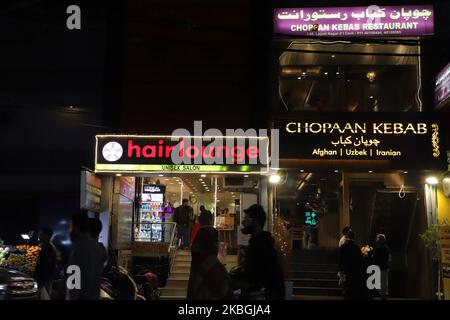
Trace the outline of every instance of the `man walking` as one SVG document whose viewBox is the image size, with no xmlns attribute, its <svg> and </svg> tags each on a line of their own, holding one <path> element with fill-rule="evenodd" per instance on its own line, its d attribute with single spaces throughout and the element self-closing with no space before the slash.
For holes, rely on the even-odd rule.
<svg viewBox="0 0 450 320">
<path fill-rule="evenodd" d="M 339 266 L 340 274 L 344 275 L 343 291 L 345 299 L 359 299 L 363 298 L 364 289 L 363 264 L 363 256 L 360 249 L 354 242 L 355 234 L 351 229 L 348 233 L 348 240 L 340 247 L 339 256 Z"/>
<path fill-rule="evenodd" d="M 387 299 L 388 293 L 389 293 L 388 288 L 389 267 L 390 257 L 390 250 L 386 243 L 386 236 L 383 234 L 378 234 L 376 238 L 376 243 L 374 247 L 373 258 L 373 263 L 379 267 L 381 271 L 381 287 L 378 291 L 380 295 L 383 300 Z"/>
<path fill-rule="evenodd" d="M 177 229 L 178 235 L 181 240 L 181 249 L 189 247 L 189 238 L 188 231 L 189 233 L 190 215 L 190 208 L 188 199 L 182 199 L 182 205 L 177 208 L 174 214 L 174 220 L 177 224 Z"/>
<path fill-rule="evenodd" d="M 266 214 L 262 206 L 254 204 L 244 211 L 245 215 L 242 232 L 251 236 L 243 264 L 243 279 L 242 283 L 246 286 L 243 291 L 249 294 L 265 289 L 265 298 L 269 300 L 281 300 L 285 299 L 285 290 L 283 272 L 279 259 L 278 253 L 275 248 L 275 241 L 269 232 L 263 230 L 266 220 Z M 249 296 L 244 294 L 243 298 L 249 299 L 252 295 Z"/>
</svg>

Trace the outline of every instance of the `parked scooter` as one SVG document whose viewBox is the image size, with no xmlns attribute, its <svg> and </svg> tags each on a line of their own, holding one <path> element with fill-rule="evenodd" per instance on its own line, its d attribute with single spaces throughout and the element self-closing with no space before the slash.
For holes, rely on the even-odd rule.
<svg viewBox="0 0 450 320">
<path fill-rule="evenodd" d="M 123 267 L 118 267 L 112 266 L 105 272 L 101 282 L 101 298 L 105 300 L 145 300 L 145 298 L 138 294 L 138 289 L 136 284 L 132 277 L 128 273 Z"/>
<path fill-rule="evenodd" d="M 158 288 L 159 286 L 159 279 L 157 275 L 152 272 L 149 269 L 142 267 L 136 269 L 137 273 L 133 277 L 136 283 L 139 294 L 143 296 L 147 300 L 159 300 L 161 292 Z"/>
</svg>

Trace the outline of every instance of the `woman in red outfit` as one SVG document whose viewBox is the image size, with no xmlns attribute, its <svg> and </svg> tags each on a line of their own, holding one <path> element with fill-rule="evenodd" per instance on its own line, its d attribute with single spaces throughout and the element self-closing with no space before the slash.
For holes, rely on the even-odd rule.
<svg viewBox="0 0 450 320">
<path fill-rule="evenodd" d="M 232 293 L 231 281 L 227 271 L 224 266 L 217 257 L 219 244 L 218 235 L 218 231 L 214 228 L 210 226 L 202 226 L 199 229 L 194 242 L 191 248 L 192 256 L 191 268 L 187 296 L 187 300 L 228 300 L 233 298 Z"/>
<path fill-rule="evenodd" d="M 198 231 L 201 227 L 202 226 L 199 220 L 199 217 L 197 217 L 195 221 L 195 223 L 192 228 L 190 240 L 191 240 L 191 245 L 192 247 L 192 243 L 193 244 Z"/>
</svg>

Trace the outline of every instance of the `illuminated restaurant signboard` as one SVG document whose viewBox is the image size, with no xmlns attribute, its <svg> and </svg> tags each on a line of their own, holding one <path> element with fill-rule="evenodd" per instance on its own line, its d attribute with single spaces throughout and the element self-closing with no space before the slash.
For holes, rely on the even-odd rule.
<svg viewBox="0 0 450 320">
<path fill-rule="evenodd" d="M 377 6 L 373 5 L 365 7 L 290 8 L 279 8 L 274 10 L 273 20 L 275 33 L 302 36 L 345 37 L 390 37 L 419 36 L 432 35 L 434 31 L 434 27 L 433 20 L 434 16 L 433 5 L 385 6 Z"/>
<path fill-rule="evenodd" d="M 132 173 L 147 172 L 187 172 L 244 173 L 260 173 L 268 170 L 268 137 L 206 137 L 194 138 L 189 136 L 176 138 L 173 142 L 170 136 L 111 135 L 97 135 L 96 139 L 95 172 L 128 172 Z M 179 159 L 181 161 L 174 161 L 174 155 Z"/>
<path fill-rule="evenodd" d="M 445 106 L 450 104 L 450 63 L 448 63 L 444 69 L 439 73 L 436 79 L 435 94 L 435 106 L 437 109 L 445 107 Z"/>
<path fill-rule="evenodd" d="M 417 113 L 353 113 L 344 115 L 333 113 L 321 114 L 311 113 L 295 119 L 279 119 L 274 121 L 274 127 L 279 129 L 280 142 L 279 147 L 280 159 L 339 160 L 388 160 L 399 163 L 403 166 L 413 163 L 445 165 L 445 157 L 442 127 L 437 119 L 433 119 Z"/>
<path fill-rule="evenodd" d="M 318 223 L 317 214 L 315 211 L 306 211 L 305 214 L 305 219 L 304 224 L 308 226 L 316 227 Z"/>
</svg>

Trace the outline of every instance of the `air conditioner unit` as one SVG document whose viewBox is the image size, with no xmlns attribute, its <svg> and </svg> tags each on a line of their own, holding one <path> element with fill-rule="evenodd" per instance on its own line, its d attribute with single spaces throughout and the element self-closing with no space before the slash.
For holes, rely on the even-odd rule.
<svg viewBox="0 0 450 320">
<path fill-rule="evenodd" d="M 258 185 L 258 180 L 256 179 L 240 177 L 224 177 L 223 180 L 223 188 L 226 189 L 247 188 L 256 188 L 254 187 Z"/>
</svg>

